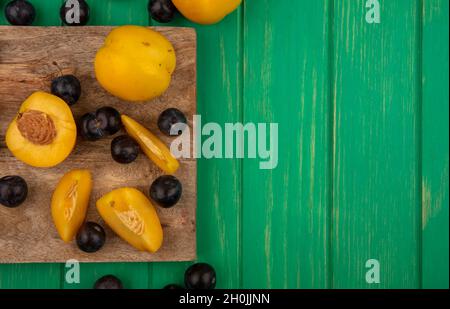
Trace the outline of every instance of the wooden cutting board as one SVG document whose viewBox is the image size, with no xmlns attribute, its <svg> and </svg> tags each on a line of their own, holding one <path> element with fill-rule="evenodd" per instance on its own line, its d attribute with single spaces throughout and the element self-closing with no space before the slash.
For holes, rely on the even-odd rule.
<svg viewBox="0 0 450 309">
<path fill-rule="evenodd" d="M 196 259 L 196 197 L 197 169 L 195 159 L 182 159 L 176 175 L 183 184 L 183 194 L 179 203 L 171 209 L 157 208 L 164 231 L 163 247 L 155 254 L 139 252 L 115 235 L 100 218 L 96 210 L 95 201 L 102 195 L 116 188 L 127 186 L 137 187 L 147 195 L 151 182 L 163 173 L 142 152 L 133 164 L 123 165 L 113 162 L 110 152 L 110 143 L 113 137 L 95 142 L 78 140 L 74 151 L 62 164 L 50 169 L 33 168 L 15 159 L 5 146 L 5 133 L 8 125 L 14 117 L 23 101 L 33 92 L 39 90 L 49 91 L 51 80 L 60 74 L 59 67 L 63 72 L 76 75 L 81 81 L 83 93 L 80 100 L 72 109 L 75 119 L 102 106 L 111 106 L 141 122 L 157 135 L 168 145 L 172 139 L 162 135 L 156 125 L 159 114 L 168 107 L 175 107 L 185 112 L 192 133 L 192 117 L 196 111 L 196 35 L 194 29 L 165 27 L 153 28 L 166 36 L 175 47 L 177 58 L 177 67 L 168 91 L 161 98 L 141 104 L 124 102 L 105 92 L 96 81 L 93 69 L 94 56 L 112 27 L 16 27 L 2 26 L 0 30 L 0 177 L 8 175 L 20 175 L 27 181 L 29 189 L 28 197 L 24 204 L 13 210 L 0 205 L 0 263 L 51 262 L 62 262 L 71 259 L 87 262 L 143 261 L 185 261 Z M 52 221 L 50 210 L 51 195 L 60 178 L 68 171 L 77 168 L 88 168 L 92 171 L 94 184 L 87 219 L 104 225 L 107 235 L 105 246 L 98 252 L 90 254 L 81 252 L 74 242 L 67 244 L 60 240 Z"/>
</svg>

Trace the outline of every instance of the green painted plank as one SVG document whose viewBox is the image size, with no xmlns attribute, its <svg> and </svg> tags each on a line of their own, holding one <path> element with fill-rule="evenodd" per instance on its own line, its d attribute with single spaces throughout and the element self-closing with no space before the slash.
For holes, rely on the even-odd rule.
<svg viewBox="0 0 450 309">
<path fill-rule="evenodd" d="M 241 159 L 198 159 L 198 168 L 197 237 L 197 245 L 198 261 L 210 263 L 216 270 L 217 276 L 217 288 L 239 288 L 241 284 L 241 245 L 240 241 L 241 205 Z M 242 11 L 239 9 L 227 17 L 219 24 L 207 26 L 196 25 L 179 16 L 170 25 L 193 27 L 197 30 L 197 91 L 198 99 L 197 112 L 202 118 L 202 123 L 217 122 L 223 129 L 225 123 L 231 123 L 240 122 L 242 110 L 241 99 L 242 58 L 241 37 L 241 23 Z M 188 267 L 189 263 L 153 263 L 152 267 L 153 287 L 157 288 L 163 286 L 171 281 L 182 283 L 184 270 Z"/>
<path fill-rule="evenodd" d="M 189 262 L 160 262 L 156 263 L 151 263 L 151 277 L 150 288 L 155 289 L 160 289 L 164 287 L 169 284 L 176 284 L 184 286 L 184 273 L 191 263 Z"/>
<path fill-rule="evenodd" d="M 56 26 L 62 24 L 59 16 L 60 0 L 27 0 L 33 4 L 36 10 L 36 18 L 33 24 L 35 26 Z M 9 23 L 5 20 L 4 9 L 6 5 L 9 1 L 1 1 L 0 6 L 1 10 L 0 15 L 0 25 L 8 25 Z"/>
<path fill-rule="evenodd" d="M 64 281 L 62 284 L 64 288 L 91 288 L 96 279 L 106 274 L 113 274 L 118 276 L 123 281 L 125 288 L 148 288 L 150 284 L 150 279 L 151 267 L 149 263 L 83 263 L 81 266 L 80 284 L 70 284 Z M 148 14 L 146 8 L 147 4 L 147 0 L 120 1 L 110 1 L 88 1 L 91 9 L 91 17 L 89 25 L 121 25 L 125 24 L 148 25 L 149 21 Z"/>
<path fill-rule="evenodd" d="M 333 288 L 419 288 L 420 250 L 419 240 L 420 230 L 420 142 L 420 98 L 418 91 L 420 69 L 418 55 L 421 48 L 416 34 L 420 26 L 420 12 L 419 1 L 404 0 L 390 1 L 381 1 L 381 24 L 370 24 L 366 22 L 366 1 L 335 0 L 334 31 L 334 116 L 334 142 L 333 237 L 332 241 L 333 271 Z M 366 262 L 371 258 L 380 262 L 380 284 L 366 282 Z"/>
<path fill-rule="evenodd" d="M 449 288 L 449 173 L 449 55 L 449 0 L 425 0 L 423 16 L 423 92 L 422 147 L 423 151 L 422 160 L 423 166 L 422 170 L 423 230 L 423 237 L 422 280 L 424 288 Z"/>
<path fill-rule="evenodd" d="M 199 159 L 198 164 L 198 199 L 197 222 L 198 260 L 209 263 L 217 270 L 217 288 L 239 288 L 241 284 L 241 213 L 242 209 L 241 188 L 241 162 L 237 159 Z M 202 117 L 202 123 L 216 122 L 223 128 L 225 123 L 233 123 L 242 121 L 242 102 L 241 93 L 242 69 L 241 16 L 242 12 L 238 10 L 218 24 L 211 26 L 196 26 L 198 42 L 197 56 L 198 62 L 198 112 Z"/>
<path fill-rule="evenodd" d="M 140 25 L 149 25 L 149 16 L 147 10 L 147 6 L 148 0 L 117 1 L 111 0 L 88 0 L 91 9 L 90 14 L 91 18 L 90 19 L 89 25 L 123 25 L 127 24 Z"/>
<path fill-rule="evenodd" d="M 0 25 L 7 25 L 9 24 L 6 19 L 5 16 L 4 12 L 6 4 L 8 3 L 3 1 L 1 2 L 0 3 L 0 10 L 1 8 L 0 15 Z"/>
<path fill-rule="evenodd" d="M 124 288 L 131 289 L 145 289 L 149 287 L 149 263 L 80 263 L 80 283 L 70 283 L 65 280 L 66 272 L 70 269 L 63 267 L 61 279 L 62 281 L 61 286 L 65 289 L 88 289 L 92 288 L 96 280 L 105 275 L 114 275 L 122 281 Z"/>
<path fill-rule="evenodd" d="M 329 215 L 330 163 L 328 154 L 330 142 L 328 80 L 328 24 L 330 9 L 327 1 L 288 1 L 263 0 L 245 2 L 244 55 L 244 122 L 275 122 L 279 124 L 278 152 L 278 166 L 272 170 L 261 170 L 257 159 L 245 159 L 243 170 L 244 187 L 243 208 L 243 283 L 245 288 L 326 288 L 329 280 L 328 275 Z"/>
<path fill-rule="evenodd" d="M 60 278 L 61 274 L 60 269 L 60 264 L 0 264 L 0 288 L 60 288 Z M 59 2 L 52 0 L 29 0 L 34 4 L 37 14 L 34 24 L 43 26 L 60 24 L 59 13 Z M 4 17 L 4 7 L 8 1 L 1 1 L 0 24 L 8 24 Z"/>
<path fill-rule="evenodd" d="M 59 264 L 0 264 L 0 289 L 56 289 L 60 288 L 60 281 L 61 273 Z"/>
</svg>

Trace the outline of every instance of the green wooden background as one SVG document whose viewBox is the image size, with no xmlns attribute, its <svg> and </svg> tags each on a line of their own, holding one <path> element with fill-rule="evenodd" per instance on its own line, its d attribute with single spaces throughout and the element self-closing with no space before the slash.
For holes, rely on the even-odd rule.
<svg viewBox="0 0 450 309">
<path fill-rule="evenodd" d="M 196 27 L 198 35 L 198 109 L 204 122 L 279 122 L 279 166 L 273 170 L 260 170 L 256 160 L 199 159 L 198 188 L 198 258 L 216 267 L 219 288 L 449 288 L 449 40 L 449 0 L 381 0 L 381 24 L 369 24 L 365 22 L 366 0 L 244 0 L 243 5 L 218 25 L 198 27 L 179 16 L 171 25 Z M 97 277 L 110 273 L 119 276 L 127 288 L 159 288 L 169 283 L 182 283 L 183 273 L 189 263 L 109 263 L 105 264 L 81 264 L 81 284 L 66 284 L 64 264 L 0 265 L 0 288 L 90 288 Z M 91 25 L 151 24 L 146 10 L 147 0 L 88 0 L 92 10 Z M 58 12 L 61 0 L 29 0 L 36 6 L 38 15 L 36 25 L 61 25 Z M 368 284 L 365 280 L 367 259 L 376 259 L 380 262 L 381 284 Z M 8 1 L 0 0 L 2 8 Z M 0 23 L 6 24 L 2 13 Z"/>
</svg>

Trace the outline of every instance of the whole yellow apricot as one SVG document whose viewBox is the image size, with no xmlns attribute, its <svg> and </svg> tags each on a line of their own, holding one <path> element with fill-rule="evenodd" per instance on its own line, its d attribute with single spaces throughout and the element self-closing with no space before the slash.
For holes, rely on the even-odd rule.
<svg viewBox="0 0 450 309">
<path fill-rule="evenodd" d="M 25 163 L 35 167 L 51 167 L 57 165 L 66 159 L 72 151 L 76 141 L 77 133 L 76 125 L 71 111 L 67 104 L 60 98 L 45 92 L 39 91 L 34 93 L 24 101 L 20 108 L 18 113 L 9 126 L 6 133 L 6 145 L 15 157 Z"/>
<path fill-rule="evenodd" d="M 227 15 L 234 11 L 240 4 L 243 0 L 173 0 L 173 3 L 181 13 L 183 16 L 192 21 L 199 24 L 203 24 L 207 25 L 216 23 L 220 21 Z"/>
<path fill-rule="evenodd" d="M 106 38 L 104 44 L 98 51 L 95 58 L 95 70 L 96 78 L 103 88 L 113 95 L 127 101 L 137 102 L 148 101 L 163 94 L 169 86 L 172 74 L 176 66 L 176 57 L 174 48 L 170 42 L 160 33 L 145 27 L 128 25 L 119 27 L 112 30 Z"/>
</svg>

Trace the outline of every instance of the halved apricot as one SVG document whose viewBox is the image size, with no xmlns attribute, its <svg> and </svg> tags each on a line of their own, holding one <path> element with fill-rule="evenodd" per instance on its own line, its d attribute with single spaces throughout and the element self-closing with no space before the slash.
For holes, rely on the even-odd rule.
<svg viewBox="0 0 450 309">
<path fill-rule="evenodd" d="M 23 102 L 17 115 L 10 124 L 6 133 L 6 145 L 15 157 L 25 163 L 35 167 L 51 167 L 57 165 L 66 159 L 71 152 L 75 144 L 77 134 L 76 125 L 71 111 L 67 104 L 61 99 L 49 93 L 39 91 L 34 93 Z"/>
</svg>

